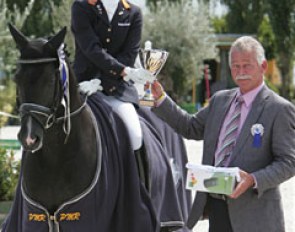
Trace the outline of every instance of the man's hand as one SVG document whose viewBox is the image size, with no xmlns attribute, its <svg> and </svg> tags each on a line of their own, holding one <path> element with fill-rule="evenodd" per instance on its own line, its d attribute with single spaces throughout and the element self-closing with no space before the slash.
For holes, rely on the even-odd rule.
<svg viewBox="0 0 295 232">
<path fill-rule="evenodd" d="M 97 92 L 98 91 L 102 91 L 103 89 L 103 87 L 101 85 L 101 80 L 97 79 L 93 79 L 89 81 L 84 81 L 80 83 L 79 83 L 78 87 L 80 92 L 89 96 Z"/>
<path fill-rule="evenodd" d="M 164 90 L 161 84 L 156 80 L 151 84 L 152 94 L 157 101 L 161 96 L 163 96 L 164 92 Z M 149 83 L 148 84 L 149 86 Z"/>
<path fill-rule="evenodd" d="M 127 74 L 122 78 L 126 81 L 132 80 L 133 82 L 141 84 L 145 84 L 146 82 L 150 82 L 154 81 L 155 77 L 148 71 L 142 68 L 135 69 L 133 68 L 127 67 L 124 69 L 124 73 Z"/>
<path fill-rule="evenodd" d="M 248 190 L 248 189 L 253 187 L 255 183 L 254 178 L 252 175 L 242 170 L 240 170 L 240 176 L 241 180 L 240 181 L 236 187 L 234 191 L 229 197 L 232 198 L 236 199 L 237 198 L 241 195 Z"/>
</svg>

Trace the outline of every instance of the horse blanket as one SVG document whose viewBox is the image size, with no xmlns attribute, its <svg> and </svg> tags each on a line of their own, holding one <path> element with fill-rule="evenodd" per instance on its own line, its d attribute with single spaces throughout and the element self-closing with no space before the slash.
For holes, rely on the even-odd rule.
<svg viewBox="0 0 295 232">
<path fill-rule="evenodd" d="M 152 166 L 151 181 L 153 183 L 157 183 L 158 187 L 151 188 L 151 193 L 153 205 L 156 209 L 157 216 L 161 219 L 161 226 L 163 227 L 168 226 L 172 230 L 178 229 L 177 232 L 187 232 L 191 231 L 187 227 L 183 227 L 185 222 L 186 222 L 191 208 L 192 196 L 190 191 L 185 189 L 186 177 L 186 170 L 185 166 L 188 161 L 186 148 L 182 136 L 178 135 L 172 128 L 161 119 L 155 116 L 150 107 L 140 107 L 138 111 L 142 123 L 145 147 L 148 151 L 153 145 L 156 139 L 149 139 L 152 133 L 157 139 L 161 145 L 162 152 L 151 153 L 149 150 L 147 154 L 154 154 L 148 156 L 150 162 Z M 166 175 L 165 180 L 162 176 L 162 183 L 159 182 L 159 177 L 163 170 L 167 169 L 167 165 L 171 167 L 172 177 L 168 174 Z M 161 165 L 162 162 L 166 162 L 166 165 Z M 171 183 L 171 177 L 173 180 L 174 184 Z M 158 156 L 163 156 L 156 158 L 153 156 Z M 175 189 L 172 189 L 173 184 Z M 175 192 L 177 197 L 174 196 Z"/>
<path fill-rule="evenodd" d="M 101 140 L 102 153 L 98 163 L 97 172 L 90 187 L 78 196 L 61 205 L 54 215 L 50 215 L 43 207 L 28 197 L 22 189 L 20 181 L 17 187 L 14 203 L 8 216 L 2 227 L 2 232 L 29 232 L 33 231 L 44 232 L 68 231 L 75 232 L 85 231 L 92 232 L 100 231 L 105 232 L 155 232 L 160 231 L 160 227 L 165 228 L 169 231 L 188 231 L 182 228 L 190 207 L 190 197 L 184 189 L 183 168 L 186 161 L 186 155 L 183 143 L 175 144 L 180 138 L 159 119 L 154 116 L 148 109 L 139 109 L 143 130 L 145 147 L 147 151 L 150 170 L 151 186 L 150 193 L 145 189 L 138 176 L 136 161 L 130 143 L 127 131 L 124 124 L 118 115 L 103 101 L 104 95 L 99 93 L 89 97 L 88 104 L 97 122 L 98 136 Z M 172 172 L 171 165 L 177 168 Z M 170 142 L 167 147 L 162 144 Z"/>
<path fill-rule="evenodd" d="M 113 113 L 110 107 L 100 101 L 100 97 L 94 95 L 88 99 L 88 104 L 92 110 L 98 123 L 98 128 L 101 140 L 102 152 L 100 159 L 100 163 L 97 169 L 97 176 L 94 178 L 93 183 L 84 193 L 66 202 L 51 216 L 48 213 L 42 206 L 27 197 L 21 187 L 21 181 L 19 182 L 15 196 L 15 200 L 8 217 L 4 223 L 2 228 L 2 232 L 30 232 L 34 231 L 43 232 L 56 232 L 61 231 L 82 232 L 80 231 L 95 232 L 99 231 L 108 232 L 116 232 L 129 231 L 136 232 L 140 231 L 151 232 L 159 231 L 159 223 L 155 216 L 155 212 L 148 194 L 144 187 L 140 182 L 134 157 L 125 125 L 117 115 Z"/>
</svg>

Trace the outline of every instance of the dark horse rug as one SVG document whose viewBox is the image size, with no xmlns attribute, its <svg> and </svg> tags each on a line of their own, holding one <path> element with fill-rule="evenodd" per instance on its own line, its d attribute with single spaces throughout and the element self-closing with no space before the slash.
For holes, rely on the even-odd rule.
<svg viewBox="0 0 295 232">
<path fill-rule="evenodd" d="M 121 232 L 134 231 L 143 232 L 141 224 L 150 225 L 145 228 L 147 232 L 160 231 L 189 231 L 183 227 L 190 208 L 190 194 L 184 189 L 184 165 L 187 161 L 185 148 L 182 139 L 172 131 L 173 130 L 157 118 L 146 108 L 139 109 L 144 136 L 144 141 L 148 156 L 151 182 L 150 192 L 146 191 L 143 185 L 139 183 L 138 175 L 135 161 L 128 137 L 127 131 L 122 120 L 101 100 L 105 97 L 99 93 L 88 98 L 88 104 L 96 119 L 100 136 L 104 145 L 102 149 L 101 164 L 97 169 L 97 173 L 90 187 L 74 199 L 64 203 L 55 213 L 53 219 L 42 206 L 32 200 L 22 191 L 20 181 L 17 188 L 14 204 L 7 219 L 2 228 L 2 232 L 27 232 L 84 231 Z M 136 192 L 128 192 L 130 188 L 139 188 Z M 172 172 L 168 170 L 172 166 Z"/>
</svg>

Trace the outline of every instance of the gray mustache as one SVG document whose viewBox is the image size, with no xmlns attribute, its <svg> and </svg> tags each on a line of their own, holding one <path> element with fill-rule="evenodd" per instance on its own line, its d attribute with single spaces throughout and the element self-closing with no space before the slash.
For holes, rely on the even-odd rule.
<svg viewBox="0 0 295 232">
<path fill-rule="evenodd" d="M 251 76 L 249 75 L 238 75 L 237 77 L 236 75 L 236 80 L 242 80 L 251 79 Z"/>
</svg>

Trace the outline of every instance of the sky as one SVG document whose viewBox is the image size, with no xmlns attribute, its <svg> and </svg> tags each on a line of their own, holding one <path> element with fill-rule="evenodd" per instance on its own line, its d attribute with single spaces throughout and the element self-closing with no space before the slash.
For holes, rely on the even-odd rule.
<svg viewBox="0 0 295 232">
<path fill-rule="evenodd" d="M 211 13 L 217 16 L 220 16 L 224 14 L 225 12 L 226 14 L 226 7 L 222 5 L 221 5 L 219 1 L 215 1 L 215 5 L 211 4 Z M 129 0 L 130 2 L 135 4 L 139 6 L 142 9 L 146 8 L 145 7 L 145 0 Z"/>
</svg>

